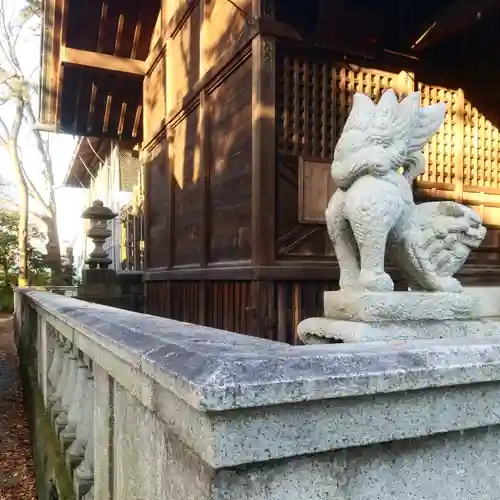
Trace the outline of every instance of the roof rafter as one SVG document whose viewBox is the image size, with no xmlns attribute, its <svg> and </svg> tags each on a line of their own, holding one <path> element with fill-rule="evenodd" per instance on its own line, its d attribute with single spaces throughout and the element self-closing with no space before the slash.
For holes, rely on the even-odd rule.
<svg viewBox="0 0 500 500">
<path fill-rule="evenodd" d="M 119 57 L 101 53 L 67 47 L 63 47 L 61 51 L 61 63 L 72 64 L 105 70 L 144 76 L 147 70 L 145 61 L 127 58 Z"/>
<path fill-rule="evenodd" d="M 412 40 L 412 49 L 417 51 L 426 49 L 439 43 L 445 39 L 467 29 L 476 22 L 480 21 L 483 17 L 500 8 L 500 0 L 456 0 L 455 2 L 441 10 L 428 21 L 418 35 L 415 40 Z"/>
</svg>

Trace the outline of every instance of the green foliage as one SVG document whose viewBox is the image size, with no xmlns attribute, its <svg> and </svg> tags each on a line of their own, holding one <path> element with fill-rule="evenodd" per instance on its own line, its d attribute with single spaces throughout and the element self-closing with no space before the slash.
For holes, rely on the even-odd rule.
<svg viewBox="0 0 500 500">
<path fill-rule="evenodd" d="M 13 307 L 13 293 L 12 286 L 17 285 L 17 278 L 19 274 L 19 260 L 20 258 L 18 244 L 19 213 L 0 209 L 0 312 L 7 312 L 12 311 Z M 31 285 L 44 285 L 49 282 L 50 276 L 44 261 L 44 255 L 31 244 L 37 240 L 41 241 L 44 235 L 34 228 L 30 228 L 28 251 L 28 265 L 29 281 Z"/>
<path fill-rule="evenodd" d="M 6 210 L 0 210 L 0 288 L 9 288 L 16 283 L 19 272 L 19 252 L 18 243 L 19 213 Z M 43 254 L 32 245 L 37 240 L 41 241 L 44 235 L 34 228 L 30 228 L 28 251 L 28 268 L 31 285 L 42 285 L 47 283 L 49 276 Z"/>
<path fill-rule="evenodd" d="M 4 286 L 0 286 L 0 312 L 5 313 L 9 313 L 13 311 L 14 307 L 14 299 L 13 292 L 12 288 Z"/>
</svg>

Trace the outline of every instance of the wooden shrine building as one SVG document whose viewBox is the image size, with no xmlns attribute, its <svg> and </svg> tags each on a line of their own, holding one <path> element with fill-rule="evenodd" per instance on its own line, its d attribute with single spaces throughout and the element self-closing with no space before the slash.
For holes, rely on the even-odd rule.
<svg viewBox="0 0 500 500">
<path fill-rule="evenodd" d="M 470 284 L 499 278 L 500 248 L 500 69 L 498 44 L 500 38 L 500 0 L 489 0 L 199 0 L 44 0 L 43 62 L 40 127 L 64 133 L 136 142 L 140 147 L 144 179 L 145 249 L 144 276 L 147 312 L 294 343 L 295 325 L 304 317 L 321 314 L 323 290 L 337 287 L 338 272 L 324 223 L 324 209 L 333 189 L 328 169 L 355 90 L 377 97 L 391 85 L 401 94 L 420 88 L 424 103 L 447 102 L 446 122 L 427 149 L 428 169 L 415 186 L 418 199 L 454 199 L 477 208 L 490 230 L 482 248 L 472 255 L 462 277 Z"/>
</svg>

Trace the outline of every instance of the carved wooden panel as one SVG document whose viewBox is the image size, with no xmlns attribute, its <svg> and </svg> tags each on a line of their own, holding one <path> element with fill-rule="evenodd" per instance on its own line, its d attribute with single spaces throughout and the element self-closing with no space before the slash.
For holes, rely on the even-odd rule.
<svg viewBox="0 0 500 500">
<path fill-rule="evenodd" d="M 317 161 L 309 160 L 299 157 L 299 169 L 298 173 L 299 177 L 298 191 L 299 201 L 298 207 L 299 223 L 314 223 L 312 224 L 324 223 L 325 219 L 325 209 L 334 191 L 334 186 L 330 171 L 331 167 L 331 161 Z"/>
</svg>

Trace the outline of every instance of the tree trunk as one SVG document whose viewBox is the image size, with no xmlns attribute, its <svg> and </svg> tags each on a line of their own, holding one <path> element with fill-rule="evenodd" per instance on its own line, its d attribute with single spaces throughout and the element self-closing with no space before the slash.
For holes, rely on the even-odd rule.
<svg viewBox="0 0 500 500">
<path fill-rule="evenodd" d="M 17 148 L 15 143 L 11 143 L 9 149 L 10 156 L 15 168 L 14 169 L 16 177 L 19 195 L 19 225 L 18 236 L 19 258 L 19 269 L 18 286 L 25 287 L 29 285 L 28 253 L 28 249 L 29 237 L 28 232 L 29 210 L 29 194 L 27 184 L 23 176 L 17 152 Z"/>
<path fill-rule="evenodd" d="M 56 198 L 55 198 L 53 166 L 48 143 L 43 140 L 41 133 L 38 129 L 34 128 L 33 133 L 36 144 L 43 161 L 45 169 L 45 173 L 49 186 L 49 197 L 48 202 L 44 202 L 38 191 L 34 193 L 36 198 L 44 204 L 46 209 L 46 216 L 42 219 L 46 225 L 48 238 L 46 263 L 51 270 L 52 285 L 64 285 L 64 278 L 62 269 L 61 254 L 58 231 L 57 218 Z M 31 124 L 35 126 L 36 120 L 31 101 L 25 102 L 25 108 Z"/>
<path fill-rule="evenodd" d="M 27 186 L 20 187 L 20 214 L 18 240 L 20 261 L 18 283 L 19 286 L 29 286 L 28 253 L 28 229 L 29 207 L 29 200 Z"/>
</svg>

